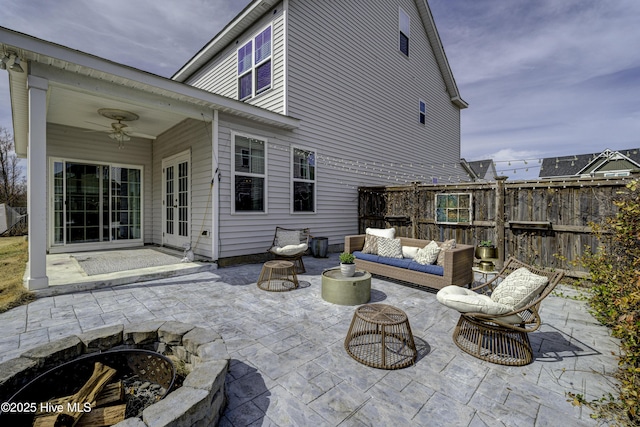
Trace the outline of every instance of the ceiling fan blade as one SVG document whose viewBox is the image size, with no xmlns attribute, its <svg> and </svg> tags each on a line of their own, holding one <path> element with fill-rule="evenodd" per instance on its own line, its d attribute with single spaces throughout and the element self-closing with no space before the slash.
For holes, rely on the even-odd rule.
<svg viewBox="0 0 640 427">
<path fill-rule="evenodd" d="M 85 121 L 85 123 L 91 124 L 97 126 L 103 127 L 109 129 L 111 128 L 111 126 L 93 122 Z"/>
<path fill-rule="evenodd" d="M 150 139 L 155 140 L 156 138 L 156 136 L 135 132 L 125 131 L 125 133 L 131 136 L 136 137 Z"/>
</svg>

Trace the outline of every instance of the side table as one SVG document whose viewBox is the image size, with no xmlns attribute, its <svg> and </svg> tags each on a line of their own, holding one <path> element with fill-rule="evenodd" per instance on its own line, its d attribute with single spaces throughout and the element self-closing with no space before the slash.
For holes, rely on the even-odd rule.
<svg viewBox="0 0 640 427">
<path fill-rule="evenodd" d="M 298 288 L 299 284 L 293 262 L 281 260 L 272 260 L 264 263 L 257 284 L 258 287 L 263 290 L 276 292 L 289 291 Z"/>
<path fill-rule="evenodd" d="M 383 304 L 367 304 L 356 308 L 344 345 L 348 354 L 357 361 L 371 367 L 386 369 L 400 369 L 415 363 L 417 356 L 417 351 L 406 313 L 395 307 Z"/>
<path fill-rule="evenodd" d="M 322 273 L 322 284 L 321 295 L 324 300 L 335 304 L 344 305 L 357 305 L 369 302 L 371 293 L 371 273 L 360 270 L 356 271 L 355 275 L 351 277 L 347 277 L 343 276 L 339 268 L 327 270 Z"/>
<path fill-rule="evenodd" d="M 483 282 L 481 283 L 485 283 L 489 280 L 490 276 L 495 276 L 499 274 L 499 270 L 485 271 L 478 267 L 472 267 L 472 271 L 481 275 L 482 277 Z"/>
</svg>

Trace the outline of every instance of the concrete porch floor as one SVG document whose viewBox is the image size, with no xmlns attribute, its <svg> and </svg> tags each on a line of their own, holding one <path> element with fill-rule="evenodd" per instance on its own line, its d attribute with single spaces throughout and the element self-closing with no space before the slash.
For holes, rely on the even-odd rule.
<svg viewBox="0 0 640 427">
<path fill-rule="evenodd" d="M 571 288 L 561 286 L 558 293 L 547 298 L 542 305 L 543 327 L 530 335 L 536 360 L 525 367 L 510 367 L 491 364 L 467 355 L 454 344 L 451 337 L 459 314 L 437 303 L 434 293 L 377 277 L 372 280 L 372 302 L 390 304 L 406 311 L 419 352 L 415 365 L 394 372 L 367 367 L 348 357 L 343 344 L 355 307 L 330 304 L 321 298 L 321 271 L 338 265 L 337 253 L 327 259 L 305 258 L 306 274 L 300 275 L 301 287 L 293 291 L 276 293 L 262 291 L 255 285 L 262 264 L 241 265 L 183 276 L 40 298 L 31 303 L 0 314 L 0 362 L 13 358 L 38 345 L 105 326 L 155 320 L 184 322 L 217 331 L 224 340 L 231 360 L 226 382 L 228 401 L 221 426 L 376 426 L 399 425 L 426 426 L 597 426 L 599 422 L 590 418 L 589 409 L 570 405 L 566 392 L 581 393 L 588 401 L 615 391 L 611 378 L 617 367 L 618 342 L 589 314 L 585 301 L 568 297 L 577 293 Z"/>
<path fill-rule="evenodd" d="M 192 274 L 217 269 L 215 264 L 204 262 L 182 262 L 183 254 L 179 251 L 160 247 L 146 246 L 141 248 L 122 249 L 118 250 L 119 254 L 125 252 L 128 256 L 135 258 L 143 251 L 147 252 L 152 251 L 161 256 L 169 255 L 175 257 L 175 263 L 151 267 L 137 268 L 129 270 L 117 271 L 117 265 L 113 270 L 102 274 L 88 275 L 75 257 L 87 254 L 97 258 L 114 253 L 115 250 L 57 254 L 50 254 L 46 255 L 47 267 L 47 273 L 49 280 L 49 288 L 35 291 L 36 296 L 50 296 L 97 289 L 128 284 Z"/>
</svg>

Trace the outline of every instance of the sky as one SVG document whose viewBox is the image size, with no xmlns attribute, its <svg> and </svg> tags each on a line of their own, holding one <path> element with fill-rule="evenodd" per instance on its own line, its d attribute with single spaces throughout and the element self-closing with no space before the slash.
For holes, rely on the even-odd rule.
<svg viewBox="0 0 640 427">
<path fill-rule="evenodd" d="M 538 159 L 600 152 L 607 148 L 618 150 L 640 147 L 640 13 L 640 0 L 428 0 L 431 10 L 462 98 L 469 103 L 469 108 L 461 111 L 461 156 L 468 160 L 494 159 L 499 174 L 509 176 L 510 180 L 536 178 L 539 171 Z M 250 0 L 55 0 L 2 0 L 1 26 L 169 78 L 248 4 Z M 0 125 L 12 130 L 7 74 L 3 71 L 0 75 Z"/>
</svg>

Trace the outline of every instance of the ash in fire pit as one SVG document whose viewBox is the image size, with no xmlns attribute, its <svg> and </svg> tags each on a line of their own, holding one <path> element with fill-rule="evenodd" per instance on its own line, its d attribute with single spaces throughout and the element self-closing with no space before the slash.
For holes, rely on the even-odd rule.
<svg viewBox="0 0 640 427">
<path fill-rule="evenodd" d="M 166 393 L 166 389 L 160 385 L 146 381 L 135 376 L 130 378 L 123 380 L 124 392 L 124 399 L 126 402 L 126 407 L 125 418 L 137 417 L 141 417 L 144 409 L 160 400 Z"/>
</svg>

